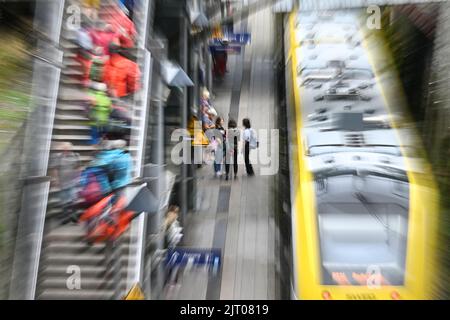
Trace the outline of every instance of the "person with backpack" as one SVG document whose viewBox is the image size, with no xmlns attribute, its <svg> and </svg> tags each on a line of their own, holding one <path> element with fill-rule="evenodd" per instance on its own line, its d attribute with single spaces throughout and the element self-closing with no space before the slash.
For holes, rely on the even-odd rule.
<svg viewBox="0 0 450 320">
<path fill-rule="evenodd" d="M 112 107 L 112 103 L 110 99 L 107 94 L 107 87 L 105 83 L 91 82 L 91 89 L 89 93 L 91 99 L 91 106 L 89 112 L 89 117 L 91 121 L 91 144 L 98 144 L 103 135 L 106 131 L 106 129 L 109 123 L 109 119 Z"/>
<path fill-rule="evenodd" d="M 110 56 L 109 49 L 110 44 L 114 42 L 118 42 L 119 35 L 115 32 L 112 25 L 102 22 L 98 22 L 96 28 L 90 31 L 91 37 L 94 45 L 101 48 L 102 54 L 104 56 Z"/>
<path fill-rule="evenodd" d="M 131 98 L 134 93 L 139 90 L 141 85 L 140 80 L 141 74 L 138 65 L 120 54 L 120 46 L 114 43 L 109 46 L 110 58 L 105 64 L 103 75 L 103 82 L 106 83 L 110 92 L 111 96 L 123 99 L 126 97 Z"/>
<path fill-rule="evenodd" d="M 111 188 L 108 175 L 106 169 L 101 167 L 96 166 L 91 164 L 84 169 L 81 175 L 80 180 L 80 188 L 79 197 L 81 201 L 81 206 L 85 208 L 89 207 L 96 204 L 111 192 Z"/>
<path fill-rule="evenodd" d="M 238 165 L 238 144 L 240 140 L 240 132 L 235 121 L 231 118 L 228 123 L 228 130 L 226 136 L 227 136 L 226 143 L 226 162 L 225 166 L 226 172 L 226 180 L 229 180 L 230 165 L 233 164 L 234 174 L 234 179 L 237 179 Z"/>
<path fill-rule="evenodd" d="M 119 139 L 120 140 L 107 140 L 103 142 L 102 150 L 98 152 L 92 164 L 93 166 L 107 169 L 111 190 L 113 193 L 121 190 L 131 182 L 131 170 L 132 162 L 130 154 L 125 150 L 127 141 Z"/>
<path fill-rule="evenodd" d="M 124 150 L 126 146 L 126 141 L 122 140 L 104 140 L 102 143 L 102 149 L 99 151 L 89 167 L 91 171 L 86 174 L 89 178 L 85 180 L 82 191 L 79 193 L 83 198 L 92 197 L 92 193 L 101 194 L 100 199 L 92 199 L 94 204 L 88 202 L 89 206 L 81 215 L 80 220 L 87 223 L 88 232 L 87 237 L 89 241 L 94 242 L 117 239 L 126 229 L 131 221 L 136 215 L 136 213 L 125 209 L 126 203 L 124 192 L 125 187 L 131 182 L 131 176 L 132 160 L 130 154 Z"/>
<path fill-rule="evenodd" d="M 82 85 L 87 88 L 89 79 L 89 71 L 91 67 L 92 63 L 92 57 L 94 53 L 95 47 L 90 33 L 91 27 L 89 23 L 82 19 L 80 27 L 76 32 L 76 42 L 78 46 L 78 51 L 75 60 L 80 63 L 81 67 L 83 73 L 81 77 Z"/>
<path fill-rule="evenodd" d="M 244 158 L 246 170 L 248 176 L 254 176 L 254 171 L 252 166 L 250 162 L 250 151 L 251 149 L 255 149 L 257 148 L 259 143 L 258 143 L 255 130 L 251 128 L 251 124 L 249 119 L 244 117 L 243 122 L 244 130 L 243 135 L 243 139 L 245 144 L 244 147 Z"/>
<path fill-rule="evenodd" d="M 102 78 L 105 59 L 102 53 L 102 48 L 98 47 L 94 47 L 89 54 L 88 58 L 84 59 L 77 59 L 82 65 L 82 70 L 83 74 L 81 75 L 82 87 L 89 88 L 92 82 L 102 82 Z"/>
<path fill-rule="evenodd" d="M 59 188 L 59 199 L 62 205 L 63 219 L 63 223 L 65 223 L 72 219 L 75 212 L 74 205 L 77 198 L 76 193 L 76 189 L 78 182 L 80 171 L 79 173 L 80 165 L 80 157 L 78 153 L 73 152 L 73 144 L 69 142 L 62 142 L 61 147 L 62 151 L 51 158 L 50 167 L 54 181 L 54 186 Z"/>
<path fill-rule="evenodd" d="M 96 82 L 101 83 L 103 80 L 103 73 L 105 61 L 104 61 L 103 57 L 96 55 L 98 56 L 93 56 L 89 71 L 89 80 L 92 82 Z"/>
<path fill-rule="evenodd" d="M 134 23 L 120 7 L 117 2 L 112 2 L 102 10 L 104 15 L 102 19 L 107 24 L 111 25 L 114 32 L 118 34 L 120 45 L 123 48 L 131 48 L 135 47 L 135 41 L 137 33 Z"/>
<path fill-rule="evenodd" d="M 131 130 L 132 118 L 132 113 L 128 105 L 127 105 L 122 101 L 118 99 L 112 98 L 112 110 L 110 116 L 110 122 L 108 128 L 108 134 L 111 133 L 123 134 L 121 137 L 119 136 L 120 139 L 124 139 L 123 135 L 125 135 Z M 118 140 L 113 138 L 112 140 Z"/>
<path fill-rule="evenodd" d="M 90 33 L 90 29 L 91 25 L 87 22 L 83 20 L 82 20 L 80 24 L 80 26 L 78 30 L 76 30 L 76 42 L 79 47 L 79 54 L 86 58 L 89 58 L 89 56 L 94 48 L 94 46 L 92 38 Z"/>
</svg>

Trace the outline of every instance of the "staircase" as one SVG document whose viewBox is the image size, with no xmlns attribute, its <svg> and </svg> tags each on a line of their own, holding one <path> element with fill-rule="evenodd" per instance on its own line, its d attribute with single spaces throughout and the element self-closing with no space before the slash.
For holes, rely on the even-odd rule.
<svg viewBox="0 0 450 320">
<path fill-rule="evenodd" d="M 120 238 L 120 244 L 110 248 L 105 244 L 89 245 L 84 239 L 85 232 L 82 226 L 76 225 L 67 225 L 46 230 L 41 258 L 36 295 L 36 299 L 81 299 L 85 300 L 90 299 L 119 299 L 123 296 L 126 289 L 126 282 L 128 271 L 129 257 L 134 249 L 129 245 L 131 238 L 129 233 Z"/>
<path fill-rule="evenodd" d="M 36 291 L 35 299 L 119 299 L 123 297 L 129 285 L 126 280 L 130 275 L 130 268 L 135 262 L 133 257 L 136 250 L 136 236 L 131 236 L 131 232 L 127 231 L 114 245 L 100 244 L 90 245 L 83 239 L 86 233 L 82 225 L 78 225 L 73 223 L 62 225 L 57 217 L 61 211 L 57 188 L 51 188 L 49 197 Z M 80 154 L 81 160 L 84 165 L 93 159 L 95 148 L 89 144 L 90 134 L 89 121 L 84 112 L 88 97 L 87 90 L 82 87 L 81 77 L 82 73 L 81 66 L 75 59 L 77 50 L 77 46 L 74 41 L 76 36 L 74 31 L 69 30 L 63 22 L 60 43 L 64 52 L 64 65 L 61 77 L 53 131 L 51 153 L 59 152 L 58 142 L 67 141 L 73 144 L 73 151 Z M 139 128 L 133 128 L 132 133 L 130 150 L 135 166 L 139 134 Z M 139 125 L 140 112 L 142 108 L 134 108 L 133 113 L 133 126 Z M 66 1 L 65 8 L 79 1 Z M 62 20 L 66 21 L 67 9 Z M 138 100 L 137 105 L 141 105 Z"/>
</svg>

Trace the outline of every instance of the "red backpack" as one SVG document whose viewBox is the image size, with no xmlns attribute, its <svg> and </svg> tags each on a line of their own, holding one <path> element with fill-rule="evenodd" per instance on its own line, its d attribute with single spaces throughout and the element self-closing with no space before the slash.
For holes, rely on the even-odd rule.
<svg viewBox="0 0 450 320">
<path fill-rule="evenodd" d="M 84 200 L 84 205 L 91 205 L 96 203 L 99 201 L 110 191 L 109 180 L 106 173 L 103 168 L 95 167 L 89 167 L 84 170 L 81 176 L 81 190 L 79 193 L 80 198 Z"/>
</svg>

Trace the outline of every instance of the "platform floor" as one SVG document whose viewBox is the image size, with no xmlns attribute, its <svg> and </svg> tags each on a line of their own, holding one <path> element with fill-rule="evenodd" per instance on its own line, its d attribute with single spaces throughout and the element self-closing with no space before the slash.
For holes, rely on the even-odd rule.
<svg viewBox="0 0 450 320">
<path fill-rule="evenodd" d="M 217 276 L 213 276 L 205 270 L 186 271 L 181 277 L 178 285 L 168 286 L 165 299 L 276 299 L 275 256 L 274 191 L 274 175 L 261 175 L 261 167 L 253 159 L 256 177 L 247 177 L 244 164 L 239 165 L 238 179 L 226 181 L 224 177 L 218 178 L 214 177 L 212 166 L 203 165 L 196 173 L 197 183 L 196 210 L 185 219 L 183 246 L 198 248 L 222 248 L 223 263 Z M 273 65 L 274 21 L 269 8 L 236 24 L 234 32 L 245 31 L 252 33 L 252 43 L 239 55 L 229 56 L 228 72 L 222 83 L 215 83 L 213 104 L 220 116 L 224 117 L 226 127 L 229 117 L 235 118 L 242 129 L 242 118 L 250 117 L 254 130 L 275 128 L 274 70 Z M 241 153 L 239 161 L 244 162 Z"/>
</svg>

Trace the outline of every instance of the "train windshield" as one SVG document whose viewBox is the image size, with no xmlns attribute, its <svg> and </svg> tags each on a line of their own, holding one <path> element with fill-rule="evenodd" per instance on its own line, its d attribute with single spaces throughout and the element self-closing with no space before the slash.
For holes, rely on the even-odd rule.
<svg viewBox="0 0 450 320">
<path fill-rule="evenodd" d="M 318 215 L 322 270 L 322 285 L 402 285 L 404 281 L 408 218 L 407 209 L 397 203 L 369 203 L 361 194 L 359 198 L 355 196 L 355 202 L 347 203 L 337 202 L 319 203 L 318 208 Z"/>
</svg>

